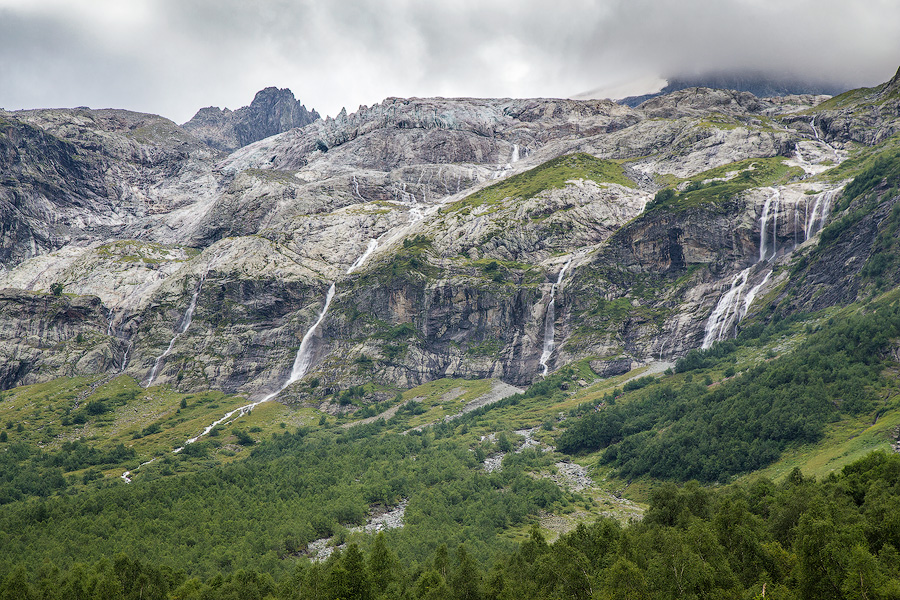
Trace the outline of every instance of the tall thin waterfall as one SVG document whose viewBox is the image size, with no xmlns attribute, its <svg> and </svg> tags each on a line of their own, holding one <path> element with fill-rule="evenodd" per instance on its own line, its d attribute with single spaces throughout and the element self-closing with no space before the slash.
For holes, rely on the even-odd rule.
<svg viewBox="0 0 900 600">
<path fill-rule="evenodd" d="M 733 279 L 729 290 L 722 296 L 705 324 L 705 333 L 701 348 L 708 349 L 714 342 L 724 339 L 745 316 L 757 294 L 771 276 L 771 268 L 766 274 L 763 280 L 745 293 L 751 273 L 756 265 L 752 265 L 739 272 Z M 777 219 L 780 203 L 780 191 L 775 188 L 769 188 L 771 193 L 766 199 L 760 221 L 760 252 L 757 264 L 761 263 L 770 258 L 774 259 L 777 253 Z M 768 224 L 771 215 L 772 219 L 771 249 L 769 245 Z"/>
<path fill-rule="evenodd" d="M 150 387 L 157 375 L 162 362 L 171 352 L 177 339 L 188 329 L 191 323 L 194 312 L 196 308 L 197 300 L 206 277 L 206 273 L 203 274 L 192 297 L 187 310 L 182 318 L 181 322 L 164 353 L 156 358 L 153 368 L 152 368 L 145 387 Z"/>
<path fill-rule="evenodd" d="M 133 342 L 129 341 L 128 345 L 125 347 L 120 365 L 120 372 L 124 372 L 128 362 L 128 354 L 132 346 Z"/>
<path fill-rule="evenodd" d="M 362 266 L 363 264 L 368 258 L 378 247 L 378 243 L 376 239 L 371 239 L 368 243 L 367 249 L 364 252 L 348 269 L 345 273 L 350 274 L 358 268 Z"/>
<path fill-rule="evenodd" d="M 730 289 L 722 296 L 709 318 L 705 327 L 705 337 L 700 348 L 707 349 L 715 342 L 723 338 L 733 325 L 737 323 L 740 317 L 739 310 L 743 305 L 743 291 L 747 284 L 749 273 L 753 267 L 748 267 L 736 275 L 733 280 Z"/>
<path fill-rule="evenodd" d="M 818 130 L 816 129 L 815 122 L 815 116 L 813 116 L 810 120 L 810 125 L 815 136 L 817 141 L 823 143 L 824 143 L 819 134 Z"/>
<path fill-rule="evenodd" d="M 542 376 L 547 376 L 549 368 L 548 362 L 555 347 L 555 295 L 571 262 L 571 257 L 565 264 L 559 273 L 556 281 L 552 286 L 548 306 L 545 315 L 543 348 L 539 363 L 542 368 Z"/>
<path fill-rule="evenodd" d="M 779 209 L 780 199 L 780 192 L 774 188 L 769 188 L 772 193 L 766 200 L 764 206 L 760 224 L 760 252 L 759 261 L 765 260 L 768 255 L 768 244 L 767 227 L 769 219 L 770 209 L 772 207 L 772 231 L 772 258 L 777 254 L 777 217 Z"/>
<path fill-rule="evenodd" d="M 820 193 L 816 195 L 812 210 L 808 215 L 805 230 L 805 239 L 808 240 L 823 228 L 831 209 L 834 200 L 843 188 L 838 188 Z"/>
<path fill-rule="evenodd" d="M 275 391 L 256 401 L 232 410 L 219 419 L 208 426 L 198 435 L 187 440 L 184 445 L 193 443 L 202 437 L 210 433 L 214 428 L 235 418 L 249 414 L 256 406 L 270 401 L 276 397 L 286 388 L 304 377 L 312 364 L 312 338 L 326 316 L 336 291 L 336 286 L 333 282 L 327 291 L 324 304 L 316 320 L 303 336 L 292 366 L 291 372 L 287 380 Z M 345 274 L 349 274 L 362 266 L 364 262 L 377 248 L 377 240 L 370 240 L 366 250 L 347 270 Z M 183 446 L 173 451 L 180 452 L 185 447 Z"/>
<path fill-rule="evenodd" d="M 501 164 L 498 169 L 493 175 L 493 179 L 498 179 L 504 177 L 513 167 L 513 163 L 519 162 L 520 156 L 519 145 L 514 143 L 509 161 L 505 165 Z"/>
<path fill-rule="evenodd" d="M 769 270 L 766 274 L 762 281 L 750 289 L 750 290 L 746 295 L 740 312 L 738 316 L 738 322 L 740 322 L 746 315 L 760 289 L 767 283 L 772 274 L 772 270 Z"/>
<path fill-rule="evenodd" d="M 265 398 L 267 400 L 272 398 L 288 386 L 302 378 L 307 372 L 312 362 L 311 340 L 319 326 L 326 316 L 335 293 L 335 283 L 332 283 L 327 292 L 324 305 L 317 319 L 307 331 L 303 337 L 292 367 L 291 375 L 278 391 Z"/>
</svg>

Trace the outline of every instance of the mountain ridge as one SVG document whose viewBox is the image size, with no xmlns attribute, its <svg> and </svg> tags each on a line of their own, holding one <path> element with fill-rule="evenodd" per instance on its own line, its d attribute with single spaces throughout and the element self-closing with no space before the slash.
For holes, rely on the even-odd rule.
<svg viewBox="0 0 900 600">
<path fill-rule="evenodd" d="M 233 111 L 212 106 L 201 109 L 188 121 L 180 126 L 213 148 L 225 152 L 230 152 L 254 142 L 291 129 L 309 124 L 321 118 L 315 109 L 310 111 L 286 88 L 267 87 L 256 94 L 251 104 Z"/>
<path fill-rule="evenodd" d="M 382 385 L 416 386 L 439 376 L 499 377 L 519 386 L 537 378 L 551 282 L 568 258 L 573 264 L 560 286 L 554 329 L 561 337 L 549 362 L 556 367 L 578 358 L 647 360 L 680 356 L 701 343 L 719 295 L 727 293 L 738 273 L 748 270 L 739 296 L 754 288 L 761 297 L 782 279 L 762 262 L 788 260 L 789 249 L 814 235 L 827 217 L 807 223 L 814 204 L 844 184 L 821 175 L 846 157 L 854 143 L 889 139 L 897 123 L 889 96 L 882 105 L 830 106 L 811 96 L 783 104 L 740 92 L 691 88 L 653 99 L 637 110 L 610 102 L 543 99 L 386 99 L 383 103 L 266 137 L 223 157 L 184 129 L 158 117 L 99 111 L 28 111 L 3 115 L 69 141 L 66 152 L 84 163 L 103 156 L 116 176 L 99 185 L 101 201 L 84 206 L 96 215 L 56 243 L 34 235 L 34 252 L 6 261 L 2 286 L 49 291 L 51 283 L 61 283 L 67 292 L 100 296 L 115 328 L 96 334 L 97 348 L 106 348 L 105 370 L 121 368 L 143 380 L 171 338 L 172 351 L 162 362 L 158 381 L 188 387 L 199 383 L 257 395 L 279 387 L 300 337 L 313 320 L 331 283 L 335 283 L 335 303 L 314 339 L 315 370 L 330 383 L 311 396 L 371 379 Z M 190 330 L 172 337 L 201 276 L 205 281 Z M 23 382 L 53 375 L 39 361 L 13 370 Z M 408 322 L 416 333 L 396 342 L 382 336 Z M 57 202 L 71 197 L 44 187 L 33 202 Z M 613 320 L 587 298 L 600 296 L 617 307 Z M 109 241 L 137 240 L 131 249 L 113 251 Z M 758 260 L 764 243 L 777 249 L 771 260 Z M 358 273 L 348 268 L 375 244 Z M 842 122 L 870 121 L 848 135 Z M 364 288 L 375 281 L 388 293 L 373 295 Z M 21 248 L 22 228 L 5 245 Z M 666 203 L 653 196 L 666 188 L 674 195 Z M 66 260 L 45 254 L 64 246 Z M 522 193 L 526 181 L 537 182 L 536 192 Z M 260 94 L 281 98 L 282 92 L 269 87 Z M 308 397 L 302 386 L 282 392 Z M 154 285 L 136 285 L 145 272 Z M 485 354 L 469 350 L 490 347 L 499 351 Z M 353 365 L 372 360 L 370 371 Z"/>
<path fill-rule="evenodd" d="M 124 111 L 55 110 L 0 114 L 0 250 L 0 517 L 0 596 L 283 597 L 539 597 L 560 596 L 721 597 L 895 597 L 898 531 L 885 516 L 896 504 L 900 432 L 900 116 L 892 83 L 835 96 L 761 99 L 744 92 L 690 87 L 639 106 L 546 99 L 395 99 L 267 137 L 225 156 L 168 119 Z"/>
<path fill-rule="evenodd" d="M 829 83 L 806 81 L 794 77 L 774 76 L 761 72 L 748 71 L 750 72 L 715 72 L 691 75 L 676 75 L 665 78 L 667 84 L 657 92 L 621 98 L 617 101 L 628 106 L 635 107 L 650 99 L 688 88 L 701 88 L 726 89 L 751 93 L 760 98 L 766 98 L 801 95 L 824 96 L 834 96 L 846 91 L 846 87 Z"/>
</svg>

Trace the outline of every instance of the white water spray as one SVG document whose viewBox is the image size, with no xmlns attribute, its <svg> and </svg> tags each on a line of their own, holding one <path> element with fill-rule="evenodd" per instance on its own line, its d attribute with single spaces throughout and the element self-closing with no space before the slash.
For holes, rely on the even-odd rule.
<svg viewBox="0 0 900 600">
<path fill-rule="evenodd" d="M 378 243 L 376 239 L 371 239 L 368 243 L 367 249 L 364 252 L 348 269 L 345 273 L 350 274 L 358 268 L 362 266 L 363 264 L 368 258 L 378 247 Z"/>
<path fill-rule="evenodd" d="M 834 151 L 834 148 L 829 145 L 822 140 L 817 129 L 815 125 L 815 115 L 810 120 L 810 125 L 817 141 L 826 145 Z"/>
<path fill-rule="evenodd" d="M 701 348 L 708 349 L 715 342 L 724 339 L 746 315 L 759 291 L 768 281 L 772 272 L 771 267 L 761 282 L 754 286 L 745 294 L 752 270 L 756 265 L 744 269 L 733 278 L 730 288 L 718 301 L 705 326 L 705 333 Z M 766 199 L 760 221 L 760 252 L 757 264 L 764 262 L 769 258 L 774 259 L 777 253 L 777 218 L 780 202 L 780 191 L 775 188 L 769 188 L 771 193 Z M 772 214 L 772 234 L 771 257 L 769 256 L 768 233 L 769 214 Z"/>
<path fill-rule="evenodd" d="M 498 170 L 493 174 L 493 179 L 498 179 L 504 177 L 507 173 L 513 169 L 513 163 L 519 162 L 520 156 L 519 145 L 514 143 L 509 161 L 504 165 L 502 164 L 498 166 Z"/>
<path fill-rule="evenodd" d="M 250 413 L 254 408 L 275 398 L 285 389 L 305 376 L 311 366 L 313 357 L 312 350 L 312 338 L 326 316 L 336 291 L 336 286 L 333 282 L 327 291 L 325 301 L 317 319 L 304 335 L 295 357 L 290 376 L 276 391 L 265 396 L 259 400 L 237 408 L 229 412 L 219 419 L 208 426 L 198 435 L 187 440 L 184 446 L 194 443 L 202 437 L 207 435 L 218 426 Z M 373 239 L 368 244 L 366 251 L 347 269 L 346 274 L 350 274 L 361 266 L 377 247 L 377 241 Z M 183 445 L 172 452 L 179 453 L 184 449 Z"/>
<path fill-rule="evenodd" d="M 735 276 L 729 290 L 718 302 L 705 327 L 705 334 L 701 349 L 708 349 L 716 341 L 720 340 L 739 319 L 739 307 L 741 307 L 742 293 L 747 284 L 749 273 L 752 267 L 748 267 Z"/>
<path fill-rule="evenodd" d="M 196 308 L 197 300 L 206 277 L 206 273 L 204 273 L 193 295 L 190 303 L 175 334 L 171 340 L 167 348 L 163 354 L 156 358 L 155 363 L 152 369 L 145 387 L 150 387 L 157 375 L 162 362 L 171 352 L 177 339 L 188 329 L 191 323 L 194 312 Z M 123 369 L 124 367 L 124 359 L 123 361 Z"/>
<path fill-rule="evenodd" d="M 808 240 L 823 228 L 831 209 L 834 200 L 843 188 L 838 188 L 817 194 L 813 207 L 807 218 L 805 239 Z"/>
<path fill-rule="evenodd" d="M 745 317 L 758 293 L 770 279 L 772 272 L 770 267 L 763 279 L 745 294 L 744 292 L 754 265 L 738 273 L 733 280 L 730 288 L 720 299 L 705 325 L 705 336 L 701 347 L 706 350 L 715 342 L 726 338 L 732 331 L 735 325 Z M 774 259 L 777 253 L 777 219 L 780 201 L 780 193 L 776 188 L 770 188 L 772 192 L 765 202 L 760 222 L 760 251 L 758 263 Z M 806 207 L 808 212 L 805 219 L 805 237 L 807 241 L 822 229 L 830 212 L 834 199 L 841 193 L 842 187 L 816 194 L 811 212 L 807 201 Z M 795 236 L 799 228 L 799 202 L 794 208 L 794 222 Z M 772 223 L 771 244 L 768 226 L 771 214 Z"/>
<path fill-rule="evenodd" d="M 352 181 L 352 185 L 353 184 L 356 196 L 363 202 L 367 202 L 366 201 L 362 196 L 359 189 L 359 184 L 357 180 L 355 175 L 351 176 Z"/>
<path fill-rule="evenodd" d="M 766 274 L 762 281 L 753 287 L 746 295 L 744 299 L 743 305 L 738 316 L 738 323 L 746 316 L 755 298 L 759 291 L 768 281 L 772 273 L 772 269 L 766 273 Z"/>
<path fill-rule="evenodd" d="M 132 347 L 133 342 L 129 341 L 128 345 L 125 348 L 122 359 L 120 367 L 120 372 L 124 372 L 127 365 L 129 351 Z"/>
<path fill-rule="evenodd" d="M 767 228 L 771 206 L 773 208 L 772 212 L 773 216 L 772 254 L 773 259 L 777 251 L 777 217 L 780 201 L 780 192 L 775 188 L 769 188 L 772 192 L 765 202 L 760 223 L 760 252 L 759 261 L 763 261 L 767 258 L 768 250 Z"/>
<path fill-rule="evenodd" d="M 548 362 L 555 347 L 555 297 L 557 290 L 561 284 L 566 271 L 569 267 L 572 259 L 570 258 L 565 264 L 559 273 L 556 282 L 552 285 L 547 310 L 545 316 L 543 350 L 539 362 L 542 368 L 542 376 L 546 377 L 549 369 Z"/>
</svg>

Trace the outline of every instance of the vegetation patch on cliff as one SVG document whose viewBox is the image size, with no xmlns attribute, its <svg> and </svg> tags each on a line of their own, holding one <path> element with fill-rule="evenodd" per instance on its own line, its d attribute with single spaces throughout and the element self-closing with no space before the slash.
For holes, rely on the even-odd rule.
<svg viewBox="0 0 900 600">
<path fill-rule="evenodd" d="M 530 199 L 545 190 L 564 188 L 569 181 L 581 179 L 594 181 L 598 183 L 612 183 L 635 189 L 637 185 L 627 177 L 622 166 L 616 162 L 599 159 L 584 153 L 577 153 L 559 157 L 522 173 L 512 176 L 481 190 L 450 206 L 447 210 L 451 211 L 466 207 L 475 207 L 487 204 L 495 204 L 507 198 Z"/>
<path fill-rule="evenodd" d="M 802 169 L 786 165 L 782 157 L 748 159 L 715 168 L 681 181 L 677 186 L 665 188 L 657 193 L 654 199 L 646 207 L 647 211 L 664 209 L 671 210 L 680 210 L 699 205 L 717 205 L 729 200 L 749 189 L 787 183 L 793 178 L 803 175 Z"/>
</svg>

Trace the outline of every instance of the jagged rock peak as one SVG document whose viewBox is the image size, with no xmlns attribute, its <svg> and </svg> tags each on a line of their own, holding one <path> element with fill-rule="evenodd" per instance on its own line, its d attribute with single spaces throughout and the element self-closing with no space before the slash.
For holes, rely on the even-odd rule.
<svg viewBox="0 0 900 600">
<path fill-rule="evenodd" d="M 216 107 L 207 107 L 199 110 L 195 116 L 182 126 L 187 130 L 213 148 L 230 152 L 254 142 L 298 127 L 302 127 L 315 121 L 321 117 L 316 110 L 309 111 L 287 88 L 267 87 L 256 94 L 250 105 L 233 111 Z"/>
</svg>

